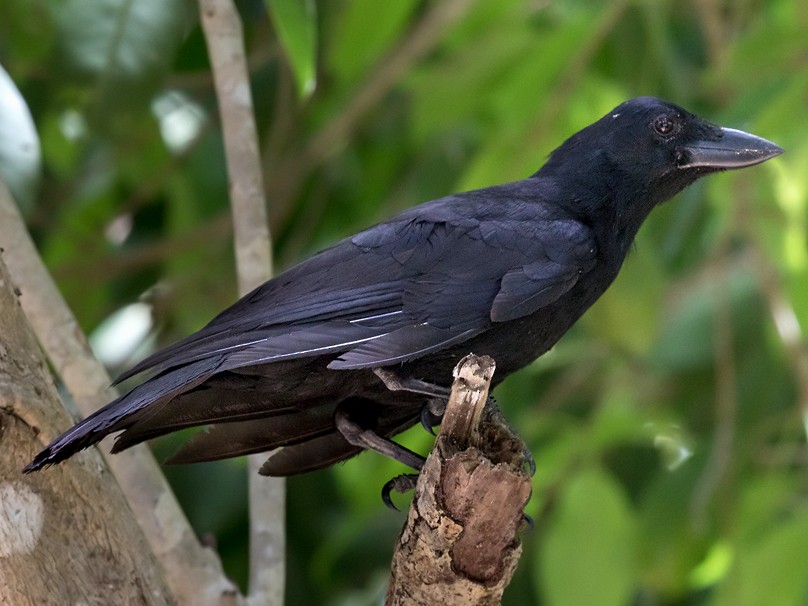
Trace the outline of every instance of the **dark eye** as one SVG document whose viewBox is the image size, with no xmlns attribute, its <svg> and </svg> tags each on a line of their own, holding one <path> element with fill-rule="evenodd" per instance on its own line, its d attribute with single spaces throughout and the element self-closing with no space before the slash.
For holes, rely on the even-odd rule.
<svg viewBox="0 0 808 606">
<path fill-rule="evenodd" d="M 672 133 L 674 129 L 674 121 L 669 117 L 664 115 L 658 117 L 654 120 L 653 127 L 656 132 L 661 135 L 666 136 Z"/>
</svg>

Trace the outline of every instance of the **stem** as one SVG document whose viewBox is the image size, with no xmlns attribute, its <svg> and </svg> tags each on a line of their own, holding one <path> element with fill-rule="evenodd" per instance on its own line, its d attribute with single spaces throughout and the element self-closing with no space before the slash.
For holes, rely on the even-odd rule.
<svg viewBox="0 0 808 606">
<path fill-rule="evenodd" d="M 240 18 L 232 0 L 200 0 L 202 25 L 208 47 L 222 124 L 230 189 L 239 289 L 243 296 L 271 277 L 271 249 L 256 127 Z M 258 455 L 249 456 L 250 550 L 250 575 L 248 603 L 282 606 L 284 593 L 285 511 L 285 481 L 280 478 L 263 478 L 257 472 L 263 462 Z"/>
</svg>

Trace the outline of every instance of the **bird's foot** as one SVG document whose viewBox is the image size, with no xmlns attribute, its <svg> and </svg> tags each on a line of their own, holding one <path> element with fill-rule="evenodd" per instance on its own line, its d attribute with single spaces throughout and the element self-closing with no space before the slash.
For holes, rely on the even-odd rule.
<svg viewBox="0 0 808 606">
<path fill-rule="evenodd" d="M 392 491 L 402 494 L 414 490 L 418 479 L 418 474 L 402 474 L 393 478 L 384 485 L 382 489 L 382 499 L 386 506 L 391 509 L 396 511 L 400 511 L 393 502 L 391 496 Z"/>
</svg>

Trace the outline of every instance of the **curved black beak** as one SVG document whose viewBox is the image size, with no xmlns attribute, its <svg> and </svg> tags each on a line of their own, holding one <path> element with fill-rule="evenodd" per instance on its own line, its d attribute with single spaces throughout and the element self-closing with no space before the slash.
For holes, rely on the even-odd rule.
<svg viewBox="0 0 808 606">
<path fill-rule="evenodd" d="M 679 168 L 704 167 L 719 169 L 735 169 L 755 165 L 782 154 L 784 150 L 772 142 L 746 132 L 730 128 L 720 127 L 721 135 L 717 140 L 705 140 L 689 143 L 684 147 L 682 161 Z"/>
</svg>

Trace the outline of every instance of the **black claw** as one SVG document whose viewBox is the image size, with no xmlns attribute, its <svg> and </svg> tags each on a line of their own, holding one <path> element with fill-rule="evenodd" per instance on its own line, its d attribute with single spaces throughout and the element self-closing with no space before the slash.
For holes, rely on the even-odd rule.
<svg viewBox="0 0 808 606">
<path fill-rule="evenodd" d="M 392 485 L 394 479 L 387 482 L 383 487 L 381 492 L 382 500 L 387 508 L 398 512 L 400 511 L 398 507 L 394 504 L 391 497 Z"/>
<path fill-rule="evenodd" d="M 422 406 L 420 413 L 420 422 L 422 426 L 426 431 L 436 437 L 436 434 L 433 427 L 435 418 L 430 409 L 429 408 L 429 403 Z"/>
<path fill-rule="evenodd" d="M 524 453 L 525 464 L 526 463 L 528 467 L 530 478 L 534 477 L 537 470 L 536 462 L 531 453 L 529 449 L 525 446 Z"/>
<path fill-rule="evenodd" d="M 391 494 L 394 489 L 398 494 L 403 494 L 414 489 L 418 478 L 418 474 L 403 474 L 390 479 L 383 487 L 381 493 L 382 499 L 384 503 L 388 508 L 396 511 L 400 511 L 392 501 Z"/>
<path fill-rule="evenodd" d="M 533 518 L 527 514 L 523 513 L 523 521 L 526 525 L 527 526 L 526 531 L 528 532 L 534 530 L 535 526 L 535 524 Z"/>
<path fill-rule="evenodd" d="M 428 401 L 421 407 L 420 414 L 420 421 L 422 426 L 430 433 L 434 436 L 435 434 L 433 427 L 441 423 L 445 412 L 446 402 L 437 398 L 433 398 Z"/>
</svg>

